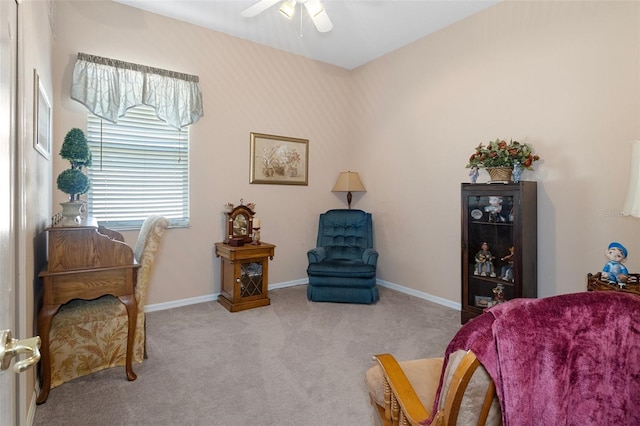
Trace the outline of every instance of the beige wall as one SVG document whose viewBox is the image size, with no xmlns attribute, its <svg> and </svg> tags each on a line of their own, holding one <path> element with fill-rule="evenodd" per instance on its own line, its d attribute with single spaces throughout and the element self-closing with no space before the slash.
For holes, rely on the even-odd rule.
<svg viewBox="0 0 640 426">
<path fill-rule="evenodd" d="M 459 303 L 460 269 L 460 182 L 468 181 L 466 161 L 476 144 L 500 137 L 533 143 L 544 160 L 523 178 L 539 182 L 539 296 L 584 290 L 586 273 L 598 271 L 605 262 L 603 253 L 610 240 L 621 240 L 629 249 L 628 269 L 637 271 L 640 261 L 639 222 L 618 215 L 626 190 L 630 141 L 639 137 L 640 7 L 636 2 L 504 2 L 351 72 L 111 2 L 57 1 L 58 24 L 54 46 L 53 86 L 55 117 L 55 153 L 69 128 L 86 126 L 86 110 L 69 98 L 71 71 L 78 51 L 199 75 L 204 97 L 205 115 L 191 130 L 192 227 L 170 230 L 161 249 L 148 304 L 216 294 L 220 290 L 218 261 L 212 254 L 212 244 L 223 239 L 222 203 L 242 199 L 257 203 L 257 215 L 263 222 L 262 239 L 278 246 L 270 270 L 271 284 L 306 280 L 306 250 L 314 245 L 318 212 L 345 206 L 344 195 L 329 192 L 339 171 L 358 170 L 369 192 L 354 195 L 354 207 L 373 212 L 381 280 Z M 253 131 L 310 139 L 309 186 L 249 185 L 249 133 Z M 54 211 L 64 195 L 53 188 Z M 65 166 L 56 155 L 53 176 Z"/>
<path fill-rule="evenodd" d="M 356 85 L 358 111 L 354 150 L 359 151 L 356 167 L 364 176 L 369 193 L 358 206 L 374 212 L 380 257 L 379 278 L 452 300 L 459 301 L 460 201 L 460 182 L 468 182 L 466 162 L 476 145 L 499 137 L 532 143 L 544 160 L 535 164 L 536 172 L 525 172 L 523 179 L 538 181 L 538 277 L 539 297 L 585 290 L 587 272 L 596 272 L 605 264 L 604 250 L 613 239 L 625 243 L 630 253 L 627 265 L 631 271 L 638 271 L 640 256 L 639 220 L 619 215 L 626 192 L 631 140 L 639 138 L 639 42 L 640 5 L 636 2 L 513 2 L 502 3 L 356 70 L 353 77 Z"/>
<path fill-rule="evenodd" d="M 306 277 L 306 251 L 314 241 L 318 212 L 343 205 L 343 200 L 329 192 L 339 171 L 352 167 L 347 154 L 352 135 L 351 124 L 350 75 L 348 71 L 111 2 L 57 2 L 58 24 L 54 46 L 55 140 L 58 151 L 65 133 L 72 127 L 86 128 L 86 108 L 69 98 L 72 71 L 78 51 L 198 75 L 203 93 L 205 116 L 191 128 L 191 228 L 167 231 L 159 253 L 148 300 L 150 304 L 219 293 L 219 261 L 212 253 L 213 244 L 223 239 L 223 204 L 229 201 L 236 203 L 241 199 L 257 203 L 257 216 L 262 220 L 262 240 L 277 244 L 276 255 L 270 266 L 270 282 L 281 283 Z M 256 132 L 310 139 L 309 186 L 249 185 L 249 132 Z M 55 204 L 64 200 L 64 194 L 53 188 L 54 210 L 60 210 Z M 57 155 L 54 177 L 65 167 Z M 136 232 L 125 236 L 130 243 L 135 240 Z"/>
</svg>

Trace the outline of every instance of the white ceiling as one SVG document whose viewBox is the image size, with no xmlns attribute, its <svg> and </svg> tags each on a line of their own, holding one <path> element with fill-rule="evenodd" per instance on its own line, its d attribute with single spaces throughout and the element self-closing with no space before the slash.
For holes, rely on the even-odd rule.
<svg viewBox="0 0 640 426">
<path fill-rule="evenodd" d="M 348 69 L 353 69 L 495 4 L 501 0 L 321 0 L 333 25 L 333 31 L 319 34 L 305 11 L 301 14 L 301 5 L 297 5 L 296 16 L 288 21 L 278 10 L 280 2 L 253 18 L 243 18 L 240 12 L 258 0 L 113 0 L 119 3 L 142 9 L 282 50 Z"/>
</svg>

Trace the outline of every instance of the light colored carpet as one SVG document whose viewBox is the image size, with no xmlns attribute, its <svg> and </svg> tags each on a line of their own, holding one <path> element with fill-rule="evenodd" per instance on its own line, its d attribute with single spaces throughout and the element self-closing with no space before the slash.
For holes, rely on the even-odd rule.
<svg viewBox="0 0 640 426">
<path fill-rule="evenodd" d="M 86 376 L 52 389 L 47 402 L 36 409 L 34 425 L 311 425 L 373 425 L 374 419 L 363 376 L 372 363 L 372 354 L 389 352 L 403 360 L 442 355 L 448 343 L 460 326 L 460 312 L 385 288 L 380 288 L 380 301 L 374 305 L 313 303 L 306 300 L 306 285 L 270 291 L 271 305 L 231 314 L 215 301 L 147 314 L 148 346 L 149 358 L 142 364 L 133 364 L 139 379 L 130 383 L 125 379 L 124 368 L 119 367 Z"/>
</svg>

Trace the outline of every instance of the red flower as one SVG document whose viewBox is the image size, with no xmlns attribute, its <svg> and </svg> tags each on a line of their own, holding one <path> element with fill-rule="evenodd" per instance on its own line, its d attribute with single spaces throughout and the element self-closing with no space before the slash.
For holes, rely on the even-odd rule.
<svg viewBox="0 0 640 426">
<path fill-rule="evenodd" d="M 496 139 L 485 146 L 481 143 L 475 148 L 475 152 L 469 159 L 466 168 L 475 167 L 513 167 L 517 162 L 525 168 L 529 170 L 533 170 L 531 166 L 533 162 L 538 161 L 540 157 L 532 153 L 533 149 L 531 145 L 512 140 L 508 142 L 500 139 Z"/>
</svg>

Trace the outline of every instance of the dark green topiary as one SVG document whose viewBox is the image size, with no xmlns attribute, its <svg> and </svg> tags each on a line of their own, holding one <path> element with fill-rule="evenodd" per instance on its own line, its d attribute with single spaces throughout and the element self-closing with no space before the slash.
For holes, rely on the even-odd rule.
<svg viewBox="0 0 640 426">
<path fill-rule="evenodd" d="M 72 128 L 66 135 L 59 155 L 70 162 L 71 167 L 60 174 L 57 179 L 57 186 L 59 190 L 69 195 L 70 201 L 74 201 L 79 200 L 79 196 L 85 193 L 89 190 L 90 184 L 88 177 L 82 171 L 82 167 L 90 167 L 92 160 L 92 156 L 84 132 L 78 128 Z"/>
<path fill-rule="evenodd" d="M 83 194 L 87 192 L 90 186 L 89 179 L 80 169 L 67 169 L 59 174 L 57 180 L 57 188 L 70 196 L 70 201 L 74 201 L 76 197 L 74 196 Z"/>
<path fill-rule="evenodd" d="M 60 153 L 61 157 L 69 161 L 74 168 L 78 166 L 78 163 L 85 164 L 90 157 L 90 152 L 84 132 L 78 128 L 73 128 L 66 134 Z"/>
</svg>

